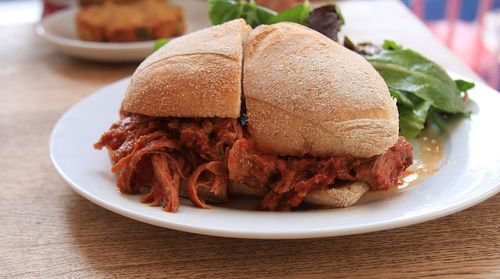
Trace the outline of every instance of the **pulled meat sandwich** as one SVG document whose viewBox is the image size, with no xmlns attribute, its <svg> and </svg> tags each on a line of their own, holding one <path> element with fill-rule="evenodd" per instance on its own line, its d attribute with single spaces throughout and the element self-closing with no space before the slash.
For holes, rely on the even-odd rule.
<svg viewBox="0 0 500 279">
<path fill-rule="evenodd" d="M 361 57 L 317 32 L 297 24 L 287 23 L 260 26 L 253 30 L 242 20 L 236 20 L 175 39 L 145 60 L 134 73 L 122 104 L 119 121 L 113 124 L 95 145 L 97 149 L 108 148 L 113 166 L 112 171 L 118 174 L 117 185 L 121 192 L 133 194 L 145 192 L 142 201 L 174 213 L 178 210 L 180 196 L 188 197 L 195 206 L 209 208 L 206 202 L 223 202 L 238 196 L 254 196 L 261 198 L 260 207 L 265 210 L 291 210 L 304 202 L 325 207 L 345 207 L 353 204 L 368 191 L 386 190 L 398 183 L 401 174 L 412 162 L 412 146 L 403 138 L 398 136 L 398 115 L 396 104 L 383 80 L 370 64 Z"/>
</svg>

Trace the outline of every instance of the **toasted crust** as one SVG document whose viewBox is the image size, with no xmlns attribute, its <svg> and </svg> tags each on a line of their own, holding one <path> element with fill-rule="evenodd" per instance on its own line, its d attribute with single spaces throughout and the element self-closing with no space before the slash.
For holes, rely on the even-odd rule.
<svg viewBox="0 0 500 279">
<path fill-rule="evenodd" d="M 391 96 L 383 79 L 366 60 L 317 32 L 297 24 L 289 23 L 280 23 L 272 25 L 263 25 L 256 28 L 248 37 L 244 52 L 243 86 L 249 118 L 249 128 L 258 150 L 266 153 L 299 156 L 307 154 L 322 157 L 343 154 L 350 154 L 356 157 L 369 157 L 380 154 L 396 143 L 398 136 L 398 114 L 395 100 Z"/>
<path fill-rule="evenodd" d="M 173 40 L 148 58 L 139 66 L 133 75 L 122 104 L 125 111 L 152 116 L 198 117 L 218 117 L 237 118 L 240 114 L 241 85 L 243 50 L 243 42 L 252 29 L 241 18 L 227 23 L 198 31 Z"/>
<path fill-rule="evenodd" d="M 364 182 L 358 181 L 335 187 L 325 190 L 311 192 L 305 197 L 304 202 L 314 205 L 334 208 L 347 207 L 355 204 L 365 193 L 369 191 L 369 186 Z M 236 196 L 259 197 L 263 197 L 266 193 L 266 191 L 254 189 L 242 184 L 236 184 L 234 183 L 229 185 L 228 190 L 230 195 Z"/>
</svg>

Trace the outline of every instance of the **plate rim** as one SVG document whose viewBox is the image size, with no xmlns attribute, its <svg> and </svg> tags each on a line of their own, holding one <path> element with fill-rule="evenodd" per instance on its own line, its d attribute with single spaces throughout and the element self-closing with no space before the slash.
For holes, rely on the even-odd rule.
<svg viewBox="0 0 500 279">
<path fill-rule="evenodd" d="M 328 237 L 366 233 L 404 227 L 433 220 L 458 212 L 471 207 L 491 197 L 500 192 L 500 184 L 494 186 L 487 191 L 477 192 L 467 198 L 452 202 L 443 208 L 429 212 L 408 216 L 403 219 L 391 219 L 381 222 L 364 225 L 356 225 L 335 229 L 328 228 L 308 231 L 307 233 L 297 231 L 287 232 L 244 232 L 236 230 L 200 227 L 195 225 L 185 225 L 147 215 L 138 211 L 134 211 L 108 201 L 98 196 L 92 194 L 72 181 L 62 170 L 54 156 L 53 148 L 54 138 L 62 123 L 69 114 L 83 102 L 95 95 L 104 93 L 109 87 L 128 81 L 131 77 L 126 77 L 101 88 L 89 95 L 70 107 L 58 120 L 51 132 L 49 142 L 49 152 L 51 161 L 59 176 L 77 193 L 95 204 L 120 215 L 145 223 L 171 229 L 192 233 L 223 237 L 257 239 L 299 239 Z M 459 78 L 464 76 L 449 71 L 450 74 Z M 491 88 L 482 83 L 480 87 Z"/>
</svg>

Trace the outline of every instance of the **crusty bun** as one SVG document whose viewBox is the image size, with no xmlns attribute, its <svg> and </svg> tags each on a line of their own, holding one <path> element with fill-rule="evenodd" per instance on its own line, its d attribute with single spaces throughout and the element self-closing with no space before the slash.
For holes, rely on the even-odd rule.
<svg viewBox="0 0 500 279">
<path fill-rule="evenodd" d="M 372 66 L 363 58 L 319 33 L 308 28 L 294 23 L 279 23 L 272 25 L 262 25 L 253 30 L 247 39 L 244 52 L 243 87 L 249 119 L 249 129 L 258 150 L 266 153 L 299 156 L 306 154 L 322 157 L 343 154 L 350 154 L 356 157 L 369 157 L 380 154 L 396 143 L 398 136 L 398 113 L 395 100 L 391 97 L 385 82 Z"/>
<path fill-rule="evenodd" d="M 355 204 L 365 193 L 369 191 L 369 186 L 366 182 L 360 181 L 356 181 L 344 185 L 331 188 L 327 190 L 313 191 L 308 193 L 304 200 L 307 203 L 320 206 L 329 207 L 348 207 Z"/>
<path fill-rule="evenodd" d="M 365 193 L 369 191 L 369 186 L 364 182 L 359 181 L 355 182 L 351 182 L 341 186 L 337 186 L 326 190 L 313 191 L 308 193 L 304 200 L 306 203 L 318 206 L 338 208 L 341 207 L 347 207 L 356 203 Z M 234 183 L 231 183 L 228 188 L 229 194 L 234 196 L 257 197 L 263 197 L 266 193 L 266 191 L 262 189 L 254 189 L 242 184 Z"/>
<path fill-rule="evenodd" d="M 198 31 L 173 40 L 142 62 L 133 75 L 122 104 L 124 111 L 152 116 L 193 117 L 216 117 L 237 118 L 240 114 L 241 82 L 242 70 L 243 42 L 252 28 L 242 19 L 238 19 L 216 26 Z"/>
</svg>

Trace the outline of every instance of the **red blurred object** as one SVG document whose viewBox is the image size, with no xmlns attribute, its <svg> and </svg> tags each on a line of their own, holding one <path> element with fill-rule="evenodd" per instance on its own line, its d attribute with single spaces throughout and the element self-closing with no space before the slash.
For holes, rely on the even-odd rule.
<svg viewBox="0 0 500 279">
<path fill-rule="evenodd" d="M 43 0 L 43 9 L 42 18 L 43 18 L 57 11 L 70 7 L 72 2 L 71 0 Z"/>
<path fill-rule="evenodd" d="M 270 9 L 277 11 L 282 11 L 290 8 L 304 1 L 302 0 L 255 0 L 258 5 L 264 6 Z"/>
<path fill-rule="evenodd" d="M 442 20 L 426 21 L 426 23 L 430 30 L 467 64 L 491 86 L 500 90 L 500 62 L 497 57 L 500 57 L 500 54 L 486 47 L 482 36 L 485 31 L 484 18 L 487 12 L 491 11 L 493 4 L 493 0 L 480 0 L 478 8 L 476 12 L 476 17 L 474 22 L 467 22 L 460 19 L 460 10 L 463 3 L 461 0 L 447 0 L 446 5 L 445 18 Z M 426 0 L 414 0 L 412 3 L 412 9 L 417 16 L 425 21 L 425 9 Z"/>
</svg>

